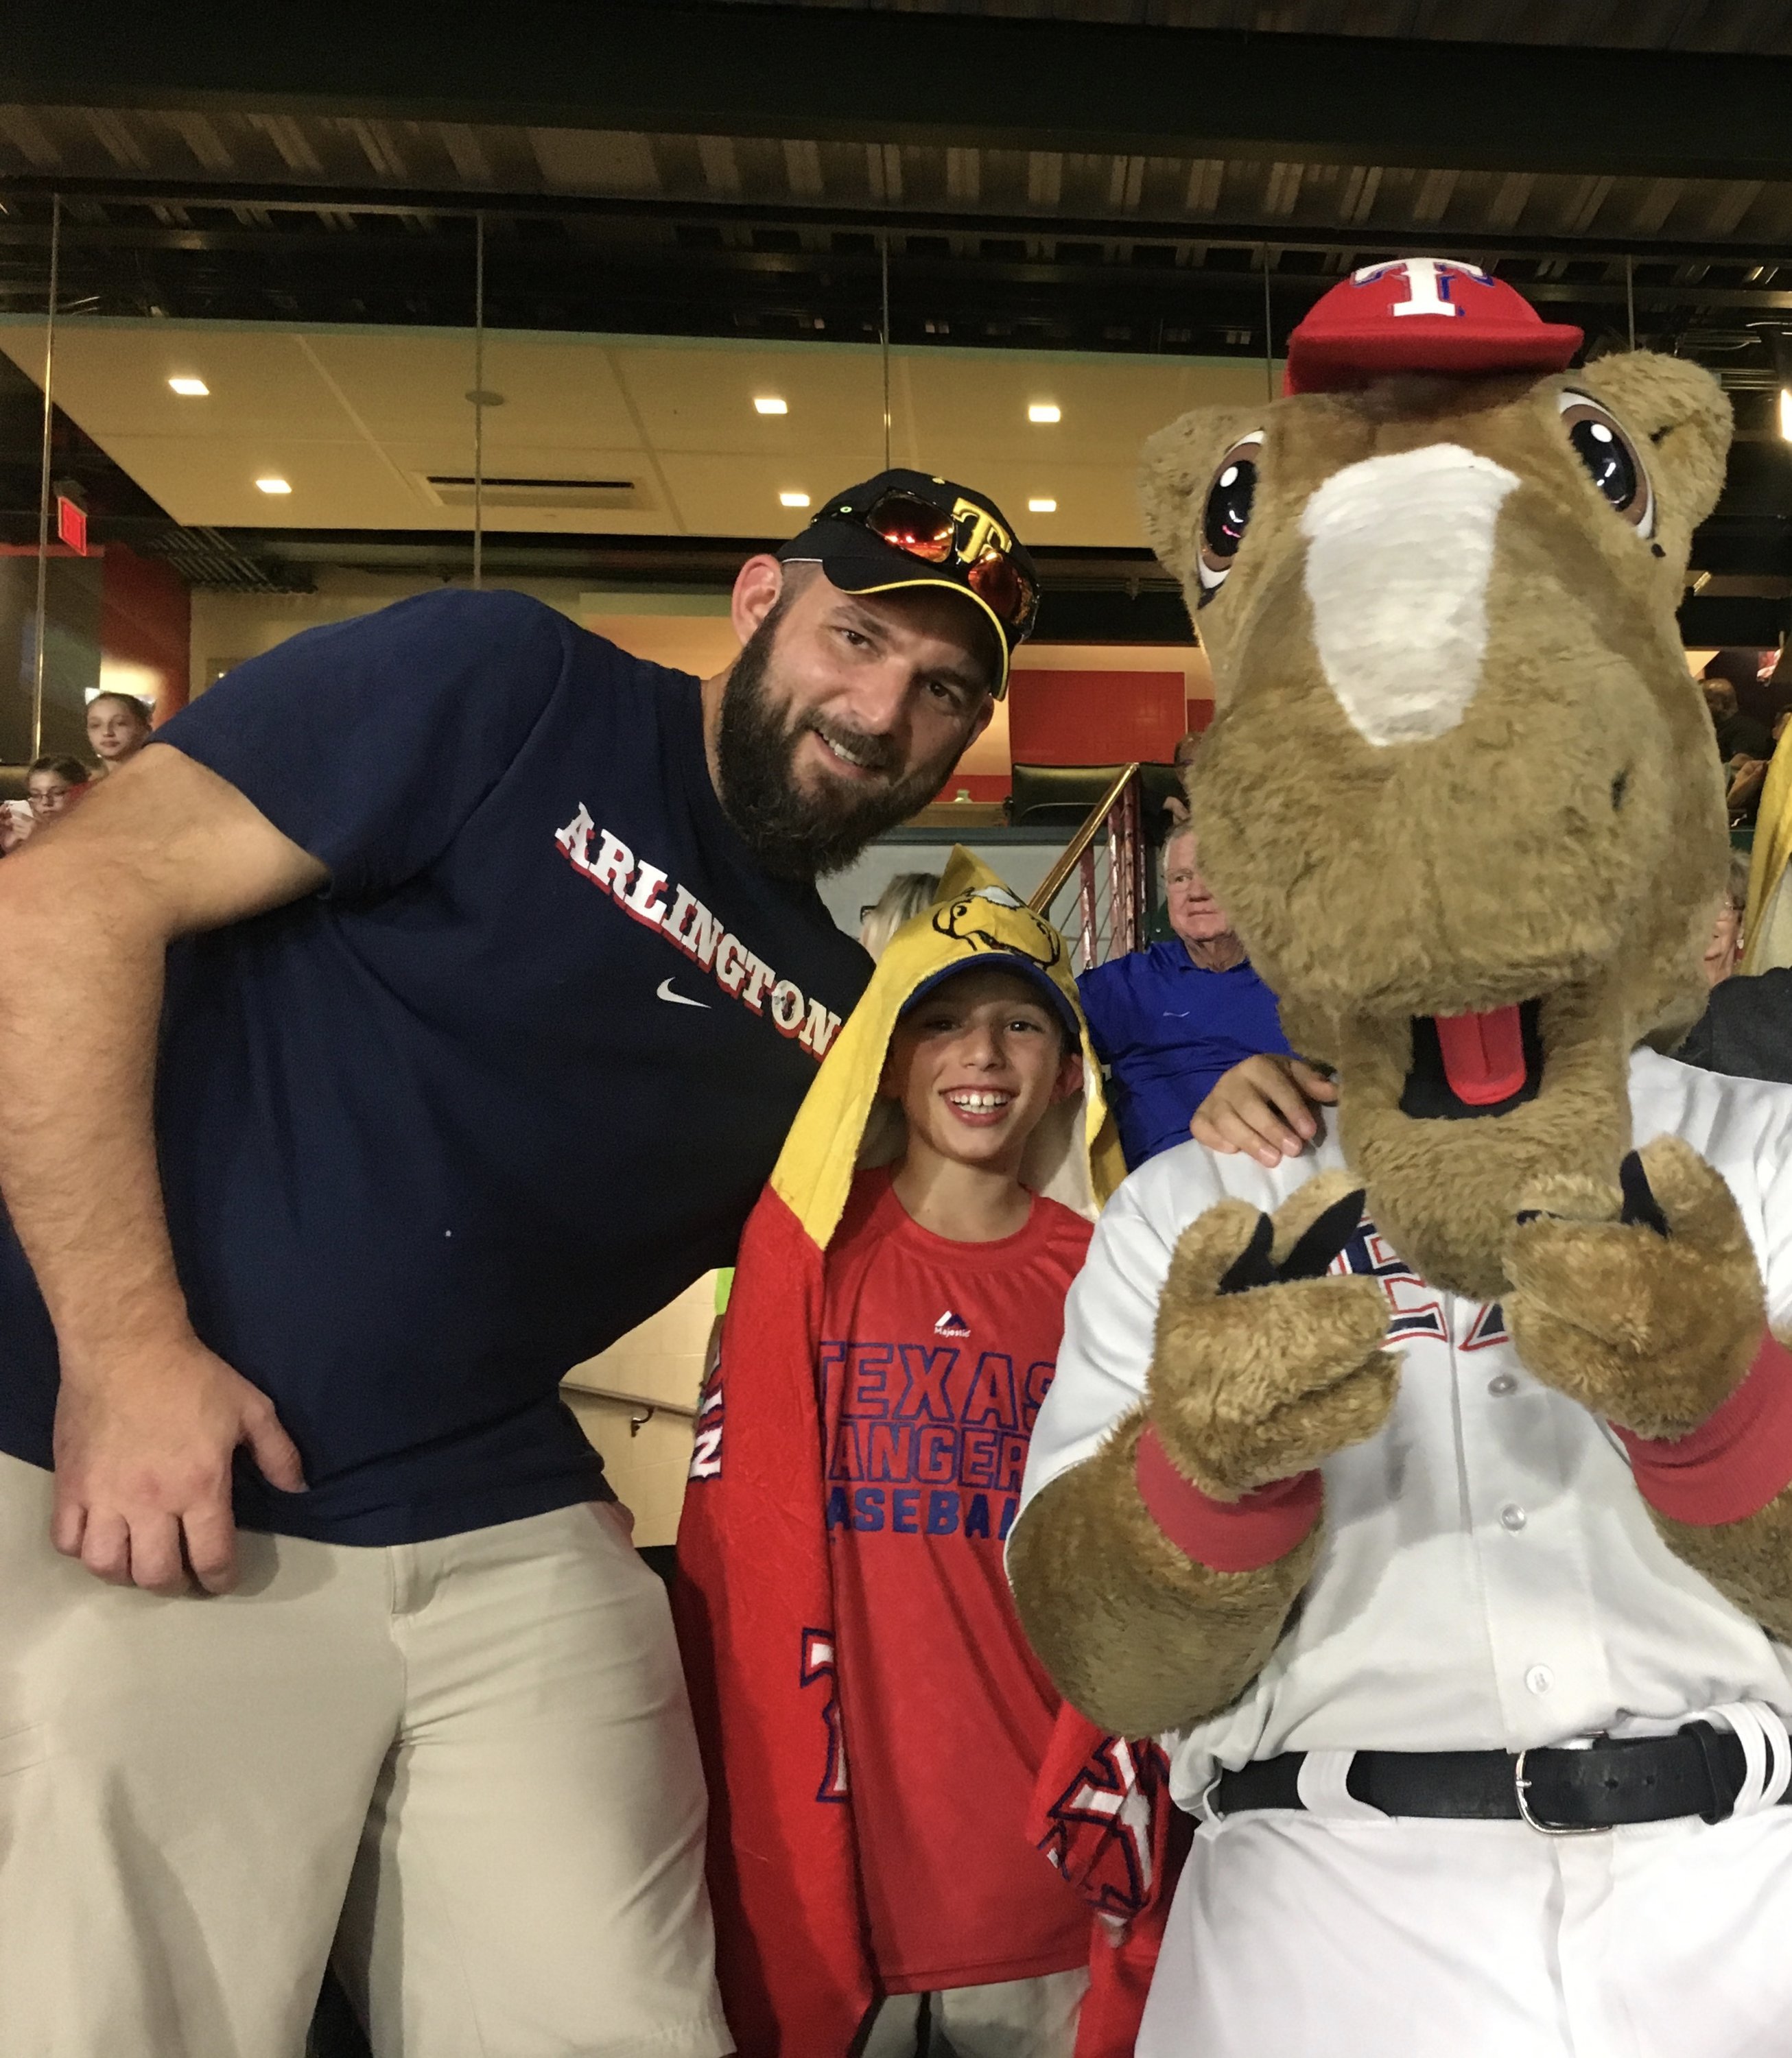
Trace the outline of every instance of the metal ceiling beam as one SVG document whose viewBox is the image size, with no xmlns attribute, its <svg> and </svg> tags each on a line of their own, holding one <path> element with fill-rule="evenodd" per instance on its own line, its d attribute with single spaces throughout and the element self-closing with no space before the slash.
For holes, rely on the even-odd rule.
<svg viewBox="0 0 1792 2058">
<path fill-rule="evenodd" d="M 1792 59 L 1738 55 L 1209 31 L 922 14 L 667 4 L 666 0 L 511 0 L 499 15 L 483 0 L 441 0 L 427 14 L 329 0 L 291 0 L 246 13 L 235 0 L 86 0 L 80 7 L 23 7 L 0 40 L 0 99 L 46 105 L 348 114 L 634 132 L 780 137 L 1080 152 L 1679 177 L 1775 180 L 1792 177 Z"/>
<path fill-rule="evenodd" d="M 755 227 L 908 234 L 1266 249 L 1278 258 L 1285 252 L 1449 253 L 1473 259 L 1562 257 L 1623 262 L 1774 266 L 1789 261 L 1785 244 L 1714 238 L 1570 235 L 1314 221 L 1269 224 L 1144 215 L 1087 216 L 909 204 L 878 206 L 649 196 L 608 196 L 192 181 L 98 179 L 36 175 L 0 178 L 0 193 L 21 202 L 42 203 L 42 220 L 20 210 L 0 224 L 0 245 L 46 244 L 50 195 L 102 208 L 179 207 L 217 217 L 247 207 L 280 217 L 348 214 L 382 222 L 427 218 L 434 232 L 484 213 L 491 226 L 503 218 L 748 228 Z M 282 232 L 213 220 L 184 226 L 72 220 L 66 214 L 62 232 L 65 248 L 85 244 L 174 248 L 249 247 Z M 1538 294 L 1565 282 L 1539 281 L 1526 290 Z M 337 244 L 355 229 L 327 231 Z"/>
</svg>

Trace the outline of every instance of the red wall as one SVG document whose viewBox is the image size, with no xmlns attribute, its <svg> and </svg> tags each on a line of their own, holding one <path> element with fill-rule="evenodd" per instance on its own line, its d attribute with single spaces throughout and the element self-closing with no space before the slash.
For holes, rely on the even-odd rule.
<svg viewBox="0 0 1792 2058">
<path fill-rule="evenodd" d="M 159 721 L 188 702 L 190 673 L 190 592 L 185 582 L 165 562 L 139 555 L 123 545 L 107 544 L 103 558 L 101 643 L 103 658 L 149 667 L 160 673 L 163 682 L 157 697 L 155 718 Z"/>
<path fill-rule="evenodd" d="M 1188 721 L 1183 672 L 1015 670 L 1010 689 L 1010 753 L 1012 763 L 1074 765 L 1169 761 Z"/>
</svg>

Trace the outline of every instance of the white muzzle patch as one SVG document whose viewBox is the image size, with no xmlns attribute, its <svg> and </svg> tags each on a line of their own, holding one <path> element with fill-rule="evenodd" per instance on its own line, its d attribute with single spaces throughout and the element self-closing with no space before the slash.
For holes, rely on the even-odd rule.
<svg viewBox="0 0 1792 2058">
<path fill-rule="evenodd" d="M 1328 682 L 1357 731 L 1377 746 L 1417 741 L 1440 736 L 1458 725 L 1479 686 L 1487 639 L 1486 599 L 1499 508 L 1520 479 L 1494 460 L 1445 443 L 1360 461 L 1332 475 L 1309 498 L 1298 524 L 1307 546 L 1303 582 L 1312 610 L 1316 650 Z"/>
</svg>

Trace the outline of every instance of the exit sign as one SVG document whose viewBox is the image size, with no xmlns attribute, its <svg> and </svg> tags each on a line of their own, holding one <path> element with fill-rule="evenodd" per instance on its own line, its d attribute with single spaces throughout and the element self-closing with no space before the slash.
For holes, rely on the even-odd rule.
<svg viewBox="0 0 1792 2058">
<path fill-rule="evenodd" d="M 58 494 L 57 500 L 58 532 L 60 540 L 75 554 L 83 556 L 88 554 L 88 519 L 85 510 L 70 497 Z"/>
</svg>

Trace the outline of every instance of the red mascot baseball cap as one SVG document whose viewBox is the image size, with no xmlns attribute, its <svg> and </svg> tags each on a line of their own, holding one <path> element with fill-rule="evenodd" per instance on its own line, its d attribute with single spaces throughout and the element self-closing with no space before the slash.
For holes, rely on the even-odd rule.
<svg viewBox="0 0 1792 2058">
<path fill-rule="evenodd" d="M 1289 335 L 1283 391 L 1289 395 L 1350 389 L 1397 373 L 1485 375 L 1511 371 L 1552 371 L 1565 369 L 1584 339 L 1578 326 L 1547 324 L 1516 290 L 1472 263 L 1444 258 L 1409 256 L 1361 268 L 1325 294 Z"/>
</svg>

